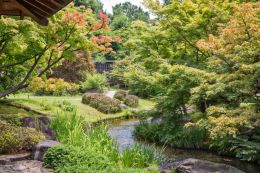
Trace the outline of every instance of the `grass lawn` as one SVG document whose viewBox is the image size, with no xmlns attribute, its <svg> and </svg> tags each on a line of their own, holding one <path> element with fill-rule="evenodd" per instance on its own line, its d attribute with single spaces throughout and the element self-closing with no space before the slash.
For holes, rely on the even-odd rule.
<svg viewBox="0 0 260 173">
<path fill-rule="evenodd" d="M 57 103 L 62 103 L 63 101 L 67 101 L 77 108 L 77 111 L 78 115 L 83 115 L 86 117 L 86 121 L 93 122 L 101 119 L 113 117 L 117 117 L 125 115 L 129 110 L 125 110 L 119 113 L 113 114 L 105 114 L 100 112 L 94 108 L 91 107 L 87 105 L 81 103 L 81 96 L 69 96 L 65 97 L 45 96 L 34 96 L 27 94 L 18 94 L 10 96 L 9 96 L 8 100 L 14 101 L 16 103 L 24 105 L 30 107 L 35 110 L 51 115 L 63 110 L 58 106 L 57 107 Z M 155 104 L 153 101 L 141 99 L 138 101 L 140 102 L 139 107 L 136 108 L 140 110 L 151 109 Z"/>
</svg>

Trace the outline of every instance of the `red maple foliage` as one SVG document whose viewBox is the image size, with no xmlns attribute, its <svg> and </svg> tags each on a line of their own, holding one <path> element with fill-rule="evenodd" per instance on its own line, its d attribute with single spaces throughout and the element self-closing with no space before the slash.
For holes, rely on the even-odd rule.
<svg viewBox="0 0 260 173">
<path fill-rule="evenodd" d="M 100 20 L 96 22 L 96 23 L 92 25 L 92 29 L 95 31 L 100 30 L 98 29 L 110 30 L 110 29 L 108 25 L 109 23 L 109 19 L 107 15 L 106 15 L 101 11 L 99 11 L 98 16 L 97 16 Z"/>
</svg>

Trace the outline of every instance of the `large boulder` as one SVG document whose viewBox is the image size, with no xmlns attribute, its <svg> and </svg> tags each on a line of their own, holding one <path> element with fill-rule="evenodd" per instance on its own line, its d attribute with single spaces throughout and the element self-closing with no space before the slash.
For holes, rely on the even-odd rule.
<svg viewBox="0 0 260 173">
<path fill-rule="evenodd" d="M 43 157 L 45 153 L 46 153 L 49 148 L 59 145 L 62 145 L 59 142 L 51 140 L 45 140 L 45 141 L 38 143 L 35 148 L 34 147 L 33 153 L 32 155 L 34 160 L 43 161 Z"/>
<path fill-rule="evenodd" d="M 181 161 L 177 161 L 169 163 L 167 163 L 161 166 L 161 173 L 165 173 L 172 172 L 174 169 L 176 173 L 246 173 L 232 166 L 224 164 L 218 163 L 197 159 L 190 158 Z"/>
</svg>

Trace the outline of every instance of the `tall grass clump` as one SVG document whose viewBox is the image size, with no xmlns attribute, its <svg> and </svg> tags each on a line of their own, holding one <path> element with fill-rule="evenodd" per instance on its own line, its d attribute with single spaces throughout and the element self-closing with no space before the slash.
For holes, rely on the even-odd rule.
<svg viewBox="0 0 260 173">
<path fill-rule="evenodd" d="M 130 156 L 127 152 L 120 154 L 117 146 L 113 139 L 108 135 L 106 126 L 101 126 L 90 129 L 85 127 L 84 117 L 78 115 L 74 112 L 75 113 L 58 113 L 58 114 L 52 122 L 52 127 L 55 131 L 57 135 L 57 138 L 64 144 L 59 146 L 51 148 L 47 152 L 44 157 L 44 161 L 46 166 L 55 170 L 55 172 L 70 173 L 93 173 L 91 172 L 100 173 L 113 173 L 148 172 L 145 168 L 154 163 L 156 162 L 150 158 L 153 156 L 144 150 L 140 152 L 141 148 L 137 148 L 133 149 L 134 153 Z M 130 157 L 134 160 L 130 161 L 127 161 L 127 157 Z"/>
<path fill-rule="evenodd" d="M 107 78 L 105 74 L 100 74 L 96 73 L 92 74 L 87 73 L 85 76 L 85 82 L 84 80 L 81 84 L 81 90 L 84 92 L 88 91 L 86 90 L 96 89 L 101 92 L 103 92 L 105 88 L 107 82 Z"/>
<path fill-rule="evenodd" d="M 152 164 L 150 163 L 157 164 L 161 161 L 160 153 L 157 152 L 154 148 L 146 146 L 139 144 L 137 144 L 132 147 L 125 149 L 122 153 L 122 161 L 124 166 L 129 167 L 135 167 L 140 168 L 148 166 Z"/>
</svg>

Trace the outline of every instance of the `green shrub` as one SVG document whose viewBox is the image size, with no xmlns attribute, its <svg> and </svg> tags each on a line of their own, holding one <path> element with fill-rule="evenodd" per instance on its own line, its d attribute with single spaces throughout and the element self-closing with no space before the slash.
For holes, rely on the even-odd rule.
<svg viewBox="0 0 260 173">
<path fill-rule="evenodd" d="M 72 112 L 76 110 L 76 106 L 70 103 L 69 101 L 65 100 L 63 101 L 56 102 L 56 105 L 62 109 L 63 111 L 67 111 Z"/>
<path fill-rule="evenodd" d="M 0 114 L 0 121 L 3 120 L 1 121 L 6 121 L 6 122 L 11 124 L 12 125 L 20 126 L 22 123 L 18 115 L 6 115 Z"/>
<path fill-rule="evenodd" d="M 132 107 L 138 107 L 139 103 L 139 98 L 137 96 L 131 95 L 127 95 L 124 100 L 124 103 L 129 106 Z"/>
<path fill-rule="evenodd" d="M 57 96 L 72 95 L 78 93 L 79 87 L 80 86 L 74 83 L 70 83 L 66 82 L 62 79 L 54 78 L 50 78 L 46 80 L 41 79 L 43 78 L 36 77 L 31 81 L 29 86 L 28 89 L 36 95 L 52 95 Z"/>
<path fill-rule="evenodd" d="M 169 120 L 163 120 L 162 122 L 158 123 L 151 123 L 144 121 L 137 125 L 134 132 L 134 136 L 138 138 L 153 142 L 158 142 L 162 144 L 166 144 L 173 147 L 182 148 L 187 148 L 192 149 L 203 148 L 207 147 L 205 143 L 206 140 L 207 142 L 207 136 L 206 129 L 202 128 L 203 127 L 191 126 L 187 127 L 179 125 L 177 125 Z"/>
<path fill-rule="evenodd" d="M 81 89 L 84 93 L 85 92 L 88 90 L 92 89 L 96 89 L 101 92 L 103 92 L 106 85 L 107 81 L 106 75 L 102 74 L 95 73 L 93 74 L 86 74 L 85 79 L 85 81 L 81 83 Z"/>
<path fill-rule="evenodd" d="M 105 170 L 106 172 L 113 171 L 115 164 L 113 164 L 106 155 L 99 152 L 95 152 L 94 147 L 92 148 L 83 148 L 76 146 L 66 145 L 62 145 L 64 146 L 59 146 L 49 149 L 47 153 L 46 153 L 44 157 L 44 161 L 47 167 L 52 168 L 57 172 L 65 172 L 70 173 L 87 172 L 91 173 L 92 172 L 100 172 Z"/>
<path fill-rule="evenodd" d="M 82 103 L 89 105 L 95 108 L 101 112 L 106 113 L 116 113 L 121 111 L 122 110 L 121 106 L 121 102 L 119 100 L 111 98 L 101 94 L 91 93 L 93 94 L 84 94 L 82 99 Z"/>
<path fill-rule="evenodd" d="M 115 98 L 121 101 L 124 101 L 127 95 L 128 95 L 127 91 L 121 90 L 120 90 L 116 92 L 114 96 L 114 98 Z"/>
<path fill-rule="evenodd" d="M 12 125 L 4 121 L 0 121 L 0 154 L 7 153 L 13 153 L 26 150 L 31 150 L 37 143 L 41 141 L 45 138 L 43 134 L 31 128 L 20 127 Z"/>
<path fill-rule="evenodd" d="M 41 101 L 40 100 L 39 105 L 46 111 L 51 111 L 53 109 L 53 105 L 50 103 L 45 99 Z"/>
</svg>

